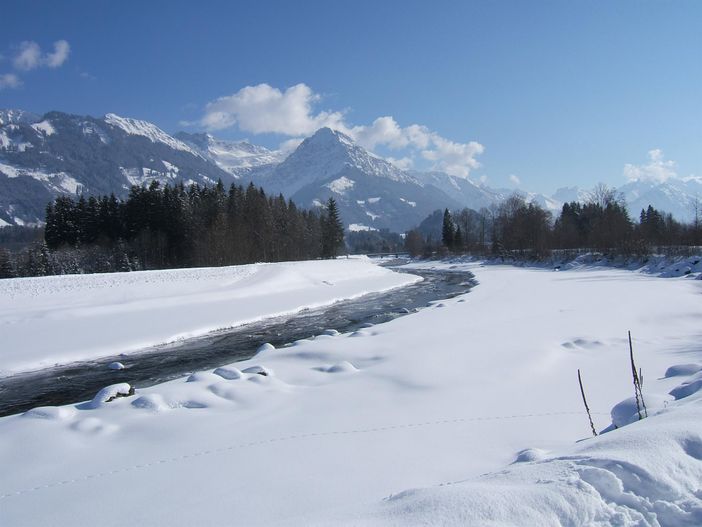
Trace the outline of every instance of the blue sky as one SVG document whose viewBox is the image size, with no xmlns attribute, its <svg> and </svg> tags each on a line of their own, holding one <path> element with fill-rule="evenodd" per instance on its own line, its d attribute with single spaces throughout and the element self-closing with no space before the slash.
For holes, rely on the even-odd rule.
<svg viewBox="0 0 702 527">
<path fill-rule="evenodd" d="M 98 116 L 110 112 L 151 121 L 167 131 L 211 129 L 218 138 L 245 138 L 269 146 L 298 141 L 316 124 L 333 124 L 380 154 L 421 169 L 439 167 L 475 179 L 486 178 L 491 185 L 547 192 L 569 185 L 590 186 L 599 181 L 618 186 L 627 180 L 624 174 L 702 176 L 702 3 L 691 1 L 568 2 L 564 1 L 346 2 L 46 2 L 4 0 L 0 38 L 0 107 L 17 107 L 37 112 L 56 110 Z M 32 41 L 41 48 L 33 63 L 15 61 Z M 71 51 L 60 57 L 54 42 L 67 42 Z M 255 101 L 247 114 L 245 104 Z"/>
</svg>

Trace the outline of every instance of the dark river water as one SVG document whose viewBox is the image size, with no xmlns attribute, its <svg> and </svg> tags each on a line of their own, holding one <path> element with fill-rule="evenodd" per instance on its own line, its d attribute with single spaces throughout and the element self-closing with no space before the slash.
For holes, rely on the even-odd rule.
<svg viewBox="0 0 702 527">
<path fill-rule="evenodd" d="M 289 316 L 270 318 L 254 323 L 167 345 L 157 346 L 127 355 L 107 357 L 103 359 L 72 363 L 62 366 L 0 378 L 0 416 L 15 414 L 38 406 L 70 404 L 90 399 L 104 386 L 126 381 L 138 389 L 187 375 L 194 371 L 210 369 L 226 364 L 251 358 L 261 344 L 268 342 L 278 347 L 323 333 L 326 329 L 333 329 L 343 333 L 384 322 L 415 312 L 433 302 L 466 293 L 474 285 L 473 274 L 465 272 L 411 271 L 425 279 L 418 283 L 386 292 L 369 294 L 354 300 L 340 302 L 324 308 L 303 311 Z M 117 360 L 125 365 L 124 370 L 110 370 L 107 365 Z"/>
</svg>

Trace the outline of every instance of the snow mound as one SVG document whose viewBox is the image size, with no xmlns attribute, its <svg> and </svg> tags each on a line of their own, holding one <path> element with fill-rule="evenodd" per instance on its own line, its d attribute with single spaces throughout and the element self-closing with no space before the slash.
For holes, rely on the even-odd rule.
<svg viewBox="0 0 702 527">
<path fill-rule="evenodd" d="M 170 409 L 170 406 L 166 403 L 161 395 L 157 394 L 146 394 L 148 395 L 143 395 L 132 401 L 131 405 L 137 408 L 150 410 L 155 411 L 160 411 Z"/>
<path fill-rule="evenodd" d="M 256 355 L 263 353 L 272 351 L 276 350 L 275 346 L 269 343 L 263 343 L 258 349 L 257 348 Z"/>
<path fill-rule="evenodd" d="M 630 397 L 616 404 L 611 410 L 612 427 L 605 430 L 610 431 L 613 427 L 620 428 L 640 420 L 635 397 Z M 653 413 L 667 406 L 668 398 L 657 394 L 648 394 L 644 393 L 644 401 L 649 417 Z M 644 417 L 645 413 L 643 406 L 641 406 L 640 414 Z"/>
<path fill-rule="evenodd" d="M 273 370 L 260 365 L 256 365 L 250 367 L 243 370 L 243 373 L 251 374 L 255 374 L 263 376 L 273 376 L 274 374 Z"/>
<path fill-rule="evenodd" d="M 97 408 L 118 398 L 134 395 L 134 389 L 129 383 L 118 383 L 116 384 L 110 385 L 100 390 L 94 397 L 88 406 L 91 408 Z"/>
<path fill-rule="evenodd" d="M 336 336 L 340 335 L 339 331 L 338 331 L 334 329 L 327 329 L 322 333 L 323 335 L 332 336 Z"/>
<path fill-rule="evenodd" d="M 220 367 L 214 370 L 213 374 L 218 376 L 227 380 L 234 380 L 239 379 L 243 377 L 242 371 L 234 367 L 230 366 L 226 366 L 224 367 Z"/>
<path fill-rule="evenodd" d="M 691 379 L 683 383 L 672 390 L 668 393 L 671 395 L 677 400 L 685 398 L 696 393 L 702 389 L 702 371 L 691 378 Z"/>
<path fill-rule="evenodd" d="M 602 342 L 598 340 L 594 340 L 583 338 L 576 338 L 572 340 L 564 342 L 560 345 L 564 348 L 569 349 L 584 349 L 586 350 L 599 348 L 603 346 Z"/>
<path fill-rule="evenodd" d="M 640 426 L 615 431 L 581 443 L 571 455 L 544 460 L 534 463 L 517 463 L 504 470 L 457 482 L 447 483 L 431 488 L 407 490 L 391 496 L 371 510 L 344 521 L 334 521 L 336 525 L 392 526 L 411 525 L 436 525 L 449 526 L 484 525 L 504 527 L 516 525 L 554 525 L 693 526 L 702 524 L 702 494 L 699 489 L 702 476 L 702 429 L 698 423 L 692 424 L 696 410 L 683 410 L 679 415 L 667 414 L 646 419 Z"/>
<path fill-rule="evenodd" d="M 542 449 L 536 448 L 528 448 L 530 449 L 525 449 L 518 452 L 515 461 L 512 463 L 521 463 L 530 462 L 541 461 L 545 459 L 548 453 L 547 451 Z"/>
<path fill-rule="evenodd" d="M 329 366 L 321 366 L 313 369 L 319 371 L 329 373 L 350 373 L 360 371 L 354 365 L 347 361 L 342 361 L 342 362 Z"/>
<path fill-rule="evenodd" d="M 231 384 L 224 382 L 220 382 L 208 386 L 208 390 L 215 395 L 223 399 L 233 402 L 244 402 L 241 394 L 241 389 Z"/>
<path fill-rule="evenodd" d="M 108 368 L 112 370 L 121 370 L 125 368 L 124 364 L 120 362 L 112 362 L 108 364 Z"/>
<path fill-rule="evenodd" d="M 695 374 L 702 371 L 702 365 L 693 363 L 689 363 L 687 364 L 681 364 L 672 366 L 667 369 L 665 373 L 664 377 L 667 378 L 678 376 L 687 376 Z"/>
<path fill-rule="evenodd" d="M 217 382 L 221 380 L 221 377 L 218 375 L 216 375 L 212 372 L 208 372 L 202 371 L 200 372 L 196 372 L 192 374 L 187 378 L 186 382 Z"/>
<path fill-rule="evenodd" d="M 76 413 L 73 407 L 65 407 L 45 406 L 34 408 L 24 413 L 23 416 L 27 418 L 42 419 L 59 421 L 71 418 Z"/>
</svg>

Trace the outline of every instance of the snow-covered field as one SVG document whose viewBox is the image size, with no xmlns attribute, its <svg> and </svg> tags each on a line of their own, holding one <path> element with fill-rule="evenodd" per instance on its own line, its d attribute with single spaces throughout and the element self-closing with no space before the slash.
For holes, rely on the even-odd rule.
<svg viewBox="0 0 702 527">
<path fill-rule="evenodd" d="M 303 308 L 323 306 L 336 301 L 405 285 L 415 280 L 412 276 L 393 273 L 362 258 L 276 264 L 260 264 L 226 267 L 86 275 L 76 275 L 0 280 L 0 375 L 75 361 L 137 351 L 149 346 L 195 336 L 271 316 L 296 312 Z"/>
<path fill-rule="evenodd" d="M 254 359 L 138 391 L 133 396 L 104 402 L 110 394 L 129 387 L 113 387 L 86 404 L 33 410 L 24 415 L 0 419 L 0 526 L 42 525 L 280 525 L 702 525 L 702 389 L 702 347 L 700 335 L 702 281 L 685 278 L 663 278 L 622 270 L 582 268 L 561 272 L 498 266 L 430 263 L 423 266 L 472 268 L 479 283 L 470 293 L 387 323 L 346 335 L 326 334 L 283 349 L 264 349 Z M 591 439 L 575 375 L 580 367 L 598 431 L 611 424 L 610 408 L 633 394 L 626 331 L 632 331 L 637 362 L 644 374 L 644 393 L 650 417 L 637 423 L 631 404 L 619 405 L 613 416 L 622 428 Z M 207 310 L 206 296 L 194 283 L 188 294 L 204 299 L 197 309 Z M 367 265 L 337 262 L 339 275 L 349 274 L 344 265 Z"/>
</svg>

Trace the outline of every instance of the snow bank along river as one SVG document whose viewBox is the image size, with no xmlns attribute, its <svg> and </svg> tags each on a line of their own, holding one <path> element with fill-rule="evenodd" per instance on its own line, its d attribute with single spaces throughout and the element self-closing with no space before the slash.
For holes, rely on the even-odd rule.
<svg viewBox="0 0 702 527">
<path fill-rule="evenodd" d="M 350 332 L 366 326 L 381 323 L 408 314 L 433 302 L 467 292 L 472 285 L 472 272 L 421 271 L 412 273 L 424 279 L 406 286 L 377 293 L 369 293 L 352 300 L 340 301 L 322 308 L 306 309 L 290 315 L 265 318 L 261 321 L 238 326 L 201 337 L 183 340 L 167 345 L 157 346 L 123 356 L 106 357 L 12 375 L 0 378 L 0 416 L 13 414 L 39 406 L 74 403 L 92 397 L 101 387 L 118 382 L 127 382 L 137 387 L 145 387 L 179 377 L 201 369 L 212 368 L 252 357 L 262 344 L 267 343 L 279 347 L 297 340 L 334 332 Z"/>
<path fill-rule="evenodd" d="M 581 268 L 565 272 L 461 264 L 456 268 L 474 272 L 478 284 L 471 292 L 376 326 L 299 341 L 290 347 L 263 350 L 253 358 L 138 390 L 133 395 L 106 402 L 116 391 L 128 392 L 129 386 L 114 386 L 84 404 L 34 409 L 24 414 L 0 418 L 0 526 L 85 525 L 118 526 L 243 525 L 702 525 L 702 347 L 700 343 L 702 281 L 683 278 L 663 279 L 629 271 Z M 650 417 L 638 422 L 628 400 L 632 395 L 626 331 L 631 329 Z M 596 428 L 601 431 L 615 421 L 621 428 L 591 439 L 575 375 L 581 368 Z"/>
</svg>

